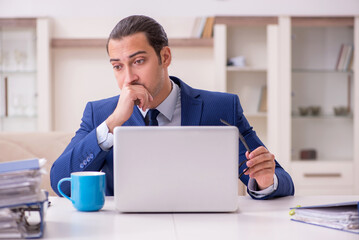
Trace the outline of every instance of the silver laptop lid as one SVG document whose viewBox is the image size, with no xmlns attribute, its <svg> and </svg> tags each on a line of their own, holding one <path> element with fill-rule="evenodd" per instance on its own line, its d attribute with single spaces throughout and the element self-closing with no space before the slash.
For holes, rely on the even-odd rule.
<svg viewBox="0 0 359 240">
<path fill-rule="evenodd" d="M 114 131 L 114 193 L 116 209 L 122 212 L 214 212 L 233 211 L 237 210 L 238 186 L 238 129 L 234 127 L 226 127 L 117 127 Z"/>
</svg>

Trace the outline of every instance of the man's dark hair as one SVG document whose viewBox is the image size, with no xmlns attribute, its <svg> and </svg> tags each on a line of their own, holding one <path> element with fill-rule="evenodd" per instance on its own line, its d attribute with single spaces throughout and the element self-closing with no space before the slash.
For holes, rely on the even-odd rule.
<svg viewBox="0 0 359 240">
<path fill-rule="evenodd" d="M 162 26 L 158 22 L 151 18 L 147 16 L 139 15 L 133 15 L 123 19 L 115 26 L 110 35 L 107 41 L 106 48 L 108 54 L 108 44 L 111 39 L 120 39 L 124 37 L 129 36 L 133 34 L 143 32 L 146 36 L 149 43 L 154 49 L 159 59 L 159 63 L 161 64 L 161 60 L 160 53 L 163 47 L 168 46 L 168 40 L 167 35 Z"/>
</svg>

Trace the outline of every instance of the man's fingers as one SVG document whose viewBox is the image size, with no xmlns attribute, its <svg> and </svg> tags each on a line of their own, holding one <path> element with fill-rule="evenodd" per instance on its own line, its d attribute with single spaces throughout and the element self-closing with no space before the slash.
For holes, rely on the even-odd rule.
<svg viewBox="0 0 359 240">
<path fill-rule="evenodd" d="M 153 99 L 150 93 L 148 91 L 145 95 L 145 97 L 143 101 L 141 102 L 144 103 L 140 106 L 139 107 L 144 111 L 149 108 L 150 108 L 150 104 L 153 100 Z"/>
<path fill-rule="evenodd" d="M 148 109 L 151 101 L 152 102 L 153 101 L 153 97 L 151 95 L 145 87 L 141 85 L 128 85 L 123 88 L 122 95 L 123 95 L 127 96 L 128 100 L 133 101 L 134 105 L 136 105 L 140 108 L 144 110 Z"/>
<path fill-rule="evenodd" d="M 249 173 L 249 177 L 252 178 L 256 179 L 256 178 L 264 176 L 266 176 L 266 175 L 270 177 L 268 178 L 273 178 L 274 171 L 273 173 L 272 169 L 268 168 L 264 168 L 266 169 L 261 169 L 261 170 L 254 173 Z M 249 172 L 248 170 L 247 174 Z"/>
<path fill-rule="evenodd" d="M 275 156 L 271 153 L 270 152 L 266 152 L 254 157 L 249 159 L 246 164 L 248 167 L 252 167 L 256 165 L 262 163 L 260 162 L 271 161 L 274 163 Z"/>
<path fill-rule="evenodd" d="M 270 161 L 265 161 L 255 165 L 251 167 L 249 167 L 249 169 L 246 173 L 246 175 L 251 175 L 261 171 L 265 169 L 269 169 L 272 173 L 273 171 L 274 173 L 275 165 L 274 161 L 268 160 Z"/>
<path fill-rule="evenodd" d="M 248 171 L 244 174 L 249 175 L 250 178 L 255 179 L 256 179 L 258 185 L 260 189 L 263 189 L 273 184 L 273 178 L 275 171 L 275 156 L 271 153 L 265 148 L 265 147 L 261 146 L 254 150 L 250 153 L 246 152 L 246 156 L 248 160 L 246 164 L 248 167 Z"/>
<path fill-rule="evenodd" d="M 250 153 L 248 157 L 250 159 L 255 157 L 264 153 L 269 152 L 265 147 L 261 146 L 257 148 Z"/>
</svg>

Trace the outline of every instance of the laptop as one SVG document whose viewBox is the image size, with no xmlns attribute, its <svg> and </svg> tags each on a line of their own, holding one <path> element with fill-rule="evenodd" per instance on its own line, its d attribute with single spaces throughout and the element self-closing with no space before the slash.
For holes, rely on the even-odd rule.
<svg viewBox="0 0 359 240">
<path fill-rule="evenodd" d="M 116 127 L 114 131 L 114 195 L 116 211 L 125 212 L 231 212 L 237 210 L 238 194 L 238 129 L 234 127 L 223 126 L 153 127 Z"/>
</svg>

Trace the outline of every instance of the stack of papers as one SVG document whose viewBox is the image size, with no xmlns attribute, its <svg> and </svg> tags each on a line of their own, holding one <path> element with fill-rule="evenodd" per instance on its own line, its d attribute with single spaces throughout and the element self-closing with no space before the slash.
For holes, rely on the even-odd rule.
<svg viewBox="0 0 359 240">
<path fill-rule="evenodd" d="M 41 191 L 40 196 L 41 200 L 33 203 L 19 204 L 11 206 L 0 208 L 0 239 L 25 238 L 38 238 L 42 237 L 43 233 L 44 225 L 44 218 L 48 205 L 48 193 L 45 191 Z"/>
<path fill-rule="evenodd" d="M 41 166 L 45 164 L 45 159 L 30 159 L 32 160 L 27 160 L 8 162 L 0 164 L 0 238 L 37 238 L 42 236 L 44 211 L 47 206 L 48 193 L 40 189 L 42 171 Z"/>
<path fill-rule="evenodd" d="M 292 217 L 292 220 L 311 224 L 326 227 L 350 232 L 359 234 L 359 213 L 358 206 L 359 202 L 348 202 L 346 203 L 340 203 L 328 205 L 313 206 L 293 208 L 294 209 Z"/>
</svg>

